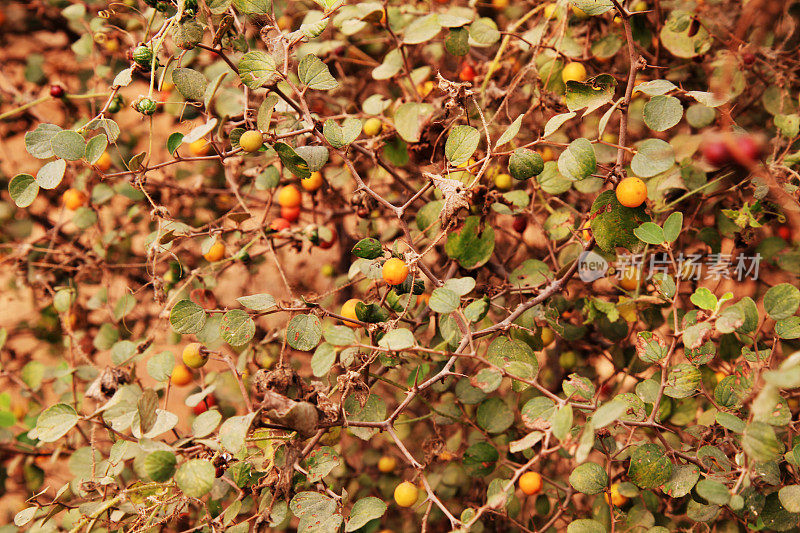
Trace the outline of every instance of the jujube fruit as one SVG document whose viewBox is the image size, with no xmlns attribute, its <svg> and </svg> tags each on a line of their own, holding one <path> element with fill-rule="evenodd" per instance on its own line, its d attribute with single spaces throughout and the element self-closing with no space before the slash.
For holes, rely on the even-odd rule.
<svg viewBox="0 0 800 533">
<path fill-rule="evenodd" d="M 193 377 L 192 372 L 189 368 L 182 364 L 177 364 L 173 369 L 170 380 L 171 380 L 171 383 L 177 386 L 183 386 L 187 385 L 192 382 Z"/>
<path fill-rule="evenodd" d="M 249 153 L 256 152 L 263 146 L 263 136 L 261 132 L 256 130 L 247 130 L 239 137 L 239 145 L 242 149 L 244 151 Z"/>
<path fill-rule="evenodd" d="M 340 313 L 341 316 L 349 319 L 353 319 L 357 320 L 356 309 L 356 305 L 359 303 L 363 303 L 362 300 L 353 298 L 347 301 L 343 304 Z M 360 324 L 350 321 L 343 321 L 345 325 L 354 328 L 360 327 Z"/>
<path fill-rule="evenodd" d="M 301 186 L 307 191 L 312 192 L 318 190 L 323 184 L 324 180 L 321 172 L 317 171 L 312 173 L 308 178 L 301 179 Z"/>
<path fill-rule="evenodd" d="M 382 276 L 385 282 L 390 285 L 399 285 L 408 277 L 409 269 L 407 266 L 401 259 L 392 257 L 385 262 L 382 269 Z"/>
<path fill-rule="evenodd" d="M 183 363 L 188 367 L 194 369 L 198 369 L 204 366 L 208 362 L 209 356 L 208 352 L 201 343 L 190 343 L 184 347 L 182 354 Z"/>
<path fill-rule="evenodd" d="M 388 456 L 382 456 L 378 463 L 378 470 L 383 473 L 389 473 L 395 470 L 397 465 L 397 461 L 394 457 Z"/>
<path fill-rule="evenodd" d="M 410 507 L 416 503 L 419 493 L 418 487 L 409 481 L 404 481 L 397 486 L 394 491 L 394 499 L 398 506 L 403 507 Z"/>
<path fill-rule="evenodd" d="M 71 188 L 64 192 L 62 198 L 64 206 L 71 211 L 75 211 L 86 203 L 87 197 L 85 193 L 75 188 Z"/>
<path fill-rule="evenodd" d="M 301 211 L 299 205 L 294 207 L 281 207 L 281 218 L 289 222 L 294 222 L 298 220 Z"/>
<path fill-rule="evenodd" d="M 562 79 L 564 83 L 571 81 L 584 82 L 587 78 L 587 72 L 585 67 L 582 63 L 576 62 L 571 62 L 564 66 L 562 73 Z"/>
<path fill-rule="evenodd" d="M 203 256 L 208 262 L 216 262 L 224 258 L 225 254 L 225 247 L 224 243 L 220 241 L 215 241 L 209 249 Z"/>
<path fill-rule="evenodd" d="M 540 474 L 535 472 L 525 472 L 519 479 L 518 483 L 521 490 L 527 495 L 533 495 L 539 493 L 542 487 L 542 479 Z"/>
<path fill-rule="evenodd" d="M 647 198 L 647 188 L 645 183 L 640 179 L 636 177 L 627 177 L 618 184 L 616 190 L 616 196 L 621 205 L 631 208 L 639 207 Z"/>
<path fill-rule="evenodd" d="M 294 185 L 287 185 L 279 189 L 276 200 L 279 205 L 283 207 L 298 207 L 301 203 L 301 194 Z"/>
</svg>

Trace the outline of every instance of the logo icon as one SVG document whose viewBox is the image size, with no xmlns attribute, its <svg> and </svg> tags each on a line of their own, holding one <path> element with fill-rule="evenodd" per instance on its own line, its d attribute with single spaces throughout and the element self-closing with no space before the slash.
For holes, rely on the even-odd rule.
<svg viewBox="0 0 800 533">
<path fill-rule="evenodd" d="M 589 283 L 594 281 L 604 276 L 608 270 L 608 262 L 600 255 L 592 251 L 585 251 L 578 257 L 578 275 L 584 282 Z"/>
</svg>

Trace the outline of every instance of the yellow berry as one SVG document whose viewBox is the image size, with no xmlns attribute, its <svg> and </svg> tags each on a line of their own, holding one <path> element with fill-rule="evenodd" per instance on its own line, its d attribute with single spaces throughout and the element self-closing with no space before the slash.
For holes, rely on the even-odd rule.
<svg viewBox="0 0 800 533">
<path fill-rule="evenodd" d="M 394 499 L 398 506 L 403 507 L 410 507 L 416 503 L 419 494 L 419 490 L 416 485 L 408 481 L 404 481 L 397 486 L 394 491 Z"/>
<path fill-rule="evenodd" d="M 107 172 L 111 168 L 112 162 L 110 154 L 105 150 L 94 164 L 96 168 L 103 172 Z"/>
<path fill-rule="evenodd" d="M 357 304 L 363 302 L 359 299 L 354 298 L 347 301 L 343 304 L 340 312 L 341 316 L 351 319 L 357 319 L 357 317 L 355 309 Z M 344 324 L 350 327 L 355 328 L 360 327 L 359 323 L 348 321 L 344 321 Z"/>
<path fill-rule="evenodd" d="M 503 10 L 508 7 L 509 4 L 509 0 L 492 0 L 492 5 L 495 9 L 499 10 Z"/>
<path fill-rule="evenodd" d="M 208 352 L 205 349 L 200 343 L 189 343 L 184 349 L 182 353 L 182 358 L 183 362 L 187 367 L 195 369 L 203 367 L 207 362 L 209 358 Z"/>
<path fill-rule="evenodd" d="M 378 470 L 382 473 L 390 473 L 394 471 L 397 465 L 397 461 L 394 457 L 388 456 L 384 456 L 379 459 L 378 465 Z"/>
<path fill-rule="evenodd" d="M 521 490 L 527 495 L 533 495 L 539 493 L 542 487 L 542 479 L 540 474 L 535 472 L 525 472 L 519 479 L 518 483 Z"/>
<path fill-rule="evenodd" d="M 301 179 L 301 187 L 307 191 L 312 192 L 318 190 L 322 185 L 324 181 L 323 177 L 321 172 L 314 172 L 307 178 Z"/>
<path fill-rule="evenodd" d="M 641 283 L 641 271 L 634 267 L 629 267 L 623 271 L 619 279 L 619 286 L 628 291 L 632 291 L 637 289 Z"/>
<path fill-rule="evenodd" d="M 202 256 L 209 262 L 216 262 L 222 259 L 225 255 L 225 247 L 224 243 L 220 241 L 215 241 L 211 246 L 208 251 Z"/>
<path fill-rule="evenodd" d="M 423 98 L 427 96 L 431 93 L 435 86 L 434 82 L 429 80 L 421 84 L 417 87 L 419 93 Z"/>
<path fill-rule="evenodd" d="M 582 10 L 574 5 L 571 5 L 573 14 L 577 19 L 584 20 L 589 18 L 589 15 L 587 14 Z"/>
<path fill-rule="evenodd" d="M 254 130 L 248 130 L 242 134 L 239 140 L 239 144 L 243 151 L 250 153 L 259 151 L 263 144 L 263 137 L 260 131 Z"/>
<path fill-rule="evenodd" d="M 496 187 L 501 190 L 510 190 L 513 184 L 512 177 L 508 174 L 498 174 L 495 178 L 494 182 Z"/>
<path fill-rule="evenodd" d="M 616 507 L 621 507 L 628 501 L 627 497 L 619 493 L 619 483 L 615 483 L 611 485 L 609 491 L 605 495 L 606 502 L 612 504 Z"/>
<path fill-rule="evenodd" d="M 555 160 L 556 158 L 555 152 L 551 148 L 546 146 L 547 147 L 542 148 L 539 152 L 545 162 Z"/>
<path fill-rule="evenodd" d="M 385 262 L 382 269 L 382 275 L 385 282 L 390 285 L 399 285 L 408 277 L 409 269 L 407 266 L 402 260 L 393 257 Z"/>
<path fill-rule="evenodd" d="M 209 142 L 205 139 L 202 138 L 197 140 L 190 143 L 189 148 L 190 153 L 195 156 L 202 156 L 206 155 L 210 152 L 211 146 Z"/>
<path fill-rule="evenodd" d="M 193 377 L 190 369 L 183 364 L 175 365 L 171 375 L 171 380 L 172 384 L 179 386 L 183 386 L 187 385 L 191 382 Z"/>
<path fill-rule="evenodd" d="M 557 15 L 557 4 L 555 3 L 551 3 L 546 5 L 543 12 L 545 17 L 548 19 L 550 19 Z"/>
<path fill-rule="evenodd" d="M 727 376 L 728 375 L 721 371 L 719 371 L 714 373 L 717 382 L 719 382 Z"/>
<path fill-rule="evenodd" d="M 550 345 L 555 339 L 555 335 L 552 329 L 548 327 L 543 327 L 541 330 L 541 336 L 544 347 Z"/>
<path fill-rule="evenodd" d="M 364 134 L 370 137 L 376 136 L 382 131 L 383 127 L 383 122 L 378 118 L 374 117 L 366 120 L 364 124 L 363 129 Z"/>
<path fill-rule="evenodd" d="M 620 182 L 616 189 L 616 196 L 621 205 L 631 208 L 639 207 L 647 197 L 647 188 L 644 182 L 640 179 L 636 177 L 627 177 Z"/>
<path fill-rule="evenodd" d="M 587 79 L 587 72 L 585 66 L 579 62 L 570 62 L 562 69 L 562 79 L 565 83 L 569 81 L 575 81 L 582 82 Z"/>
</svg>

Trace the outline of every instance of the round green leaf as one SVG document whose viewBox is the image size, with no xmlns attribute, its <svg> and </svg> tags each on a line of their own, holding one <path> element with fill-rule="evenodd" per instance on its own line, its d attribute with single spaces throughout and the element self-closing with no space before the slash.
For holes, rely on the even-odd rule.
<svg viewBox="0 0 800 533">
<path fill-rule="evenodd" d="M 66 168 L 66 162 L 62 159 L 57 159 L 47 163 L 40 168 L 36 176 L 36 181 L 41 188 L 46 189 L 53 189 L 57 187 L 63 178 Z"/>
<path fill-rule="evenodd" d="M 192 422 L 192 435 L 196 438 L 203 438 L 212 434 L 221 421 L 222 415 L 218 409 L 210 409 L 197 416 Z"/>
<path fill-rule="evenodd" d="M 764 308 L 769 317 L 775 320 L 779 320 L 787 318 L 794 315 L 800 305 L 800 289 L 788 283 L 783 283 L 770 288 L 766 293 L 764 297 Z"/>
<path fill-rule="evenodd" d="M 9 192 L 12 199 L 18 207 L 22 208 L 27 207 L 32 204 L 38 194 L 39 189 L 39 185 L 34 177 L 28 174 L 18 174 L 11 179 L 8 186 Z"/>
<path fill-rule="evenodd" d="M 586 462 L 575 468 L 569 477 L 569 482 L 574 489 L 584 494 L 593 495 L 601 492 L 608 486 L 608 476 L 604 468 L 598 464 L 591 462 Z"/>
<path fill-rule="evenodd" d="M 309 351 L 315 348 L 322 338 L 322 327 L 319 318 L 311 314 L 301 314 L 293 317 L 288 323 L 286 333 L 287 342 L 292 348 L 302 351 Z"/>
<path fill-rule="evenodd" d="M 265 52 L 258 50 L 254 50 L 244 54 L 238 63 L 237 68 L 242 83 L 251 89 L 257 89 L 270 82 L 275 74 L 277 65 L 276 61 L 273 56 Z"/>
<path fill-rule="evenodd" d="M 487 398 L 478 408 L 477 413 L 477 422 L 479 426 L 491 434 L 495 434 L 504 432 L 511 426 L 514 421 L 514 414 L 505 403 L 498 397 Z"/>
<path fill-rule="evenodd" d="M 643 117 L 645 122 L 648 127 L 656 131 L 664 131 L 678 124 L 682 117 L 684 111 L 679 99 L 671 96 L 662 95 L 658 95 L 652 97 L 645 105 L 643 111 Z"/>
<path fill-rule="evenodd" d="M 28 433 L 28 436 L 33 439 L 37 439 L 42 442 L 55 442 L 65 435 L 77 424 L 79 417 L 77 413 L 73 407 L 64 403 L 59 403 L 44 410 L 37 419 L 35 428 Z"/>
<path fill-rule="evenodd" d="M 489 259 L 494 250 L 495 238 L 494 229 L 489 225 L 483 225 L 479 216 L 468 216 L 465 221 L 464 226 L 457 232 L 449 232 L 445 246 L 445 251 L 449 257 L 456 260 L 464 269 L 475 269 L 485 264 Z"/>
<path fill-rule="evenodd" d="M 571 142 L 567 148 L 561 154 L 558 159 L 558 169 L 560 173 L 568 179 L 577 180 L 581 180 L 588 177 L 596 171 L 597 165 L 595 151 L 590 141 L 584 138 L 580 138 Z"/>
<path fill-rule="evenodd" d="M 661 486 L 671 479 L 673 470 L 673 466 L 669 459 L 661 448 L 652 443 L 647 443 L 635 448 L 631 454 L 628 475 L 633 483 L 642 488 L 655 488 Z"/>
<path fill-rule="evenodd" d="M 371 496 L 357 500 L 350 512 L 350 517 L 345 528 L 346 533 L 352 532 L 361 528 L 371 521 L 380 518 L 387 511 L 387 504 L 377 497 Z"/>
<path fill-rule="evenodd" d="M 202 329 L 206 319 L 206 314 L 204 309 L 190 299 L 184 299 L 176 303 L 173 307 L 170 313 L 170 323 L 174 331 L 181 334 L 185 334 L 196 333 Z"/>
<path fill-rule="evenodd" d="M 673 165 L 675 161 L 675 155 L 672 146 L 668 143 L 660 139 L 648 139 L 639 144 L 637 152 L 632 159 L 631 164 L 631 169 L 637 176 L 645 178 L 654 176 L 670 169 Z"/>
<path fill-rule="evenodd" d="M 477 129 L 470 126 L 462 125 L 452 127 L 445 144 L 445 154 L 452 165 L 457 166 L 461 165 L 467 162 L 477 148 L 480 140 L 480 134 Z"/>
<path fill-rule="evenodd" d="M 75 161 L 84 158 L 86 151 L 86 141 L 79 133 L 69 130 L 62 130 L 55 135 L 51 140 L 52 151 L 55 156 L 71 161 Z"/>
<path fill-rule="evenodd" d="M 191 459 L 180 466 L 175 474 L 175 480 L 179 488 L 188 496 L 194 498 L 199 498 L 211 491 L 215 477 L 215 469 L 210 461 L 202 459 Z"/>
<path fill-rule="evenodd" d="M 177 461 L 176 457 L 172 452 L 164 450 L 159 450 L 149 454 L 144 461 L 144 468 L 145 472 L 149 478 L 156 482 L 164 482 L 171 478 L 175 472 Z"/>
<path fill-rule="evenodd" d="M 237 309 L 226 312 L 223 316 L 219 326 L 221 336 L 226 342 L 232 346 L 242 346 L 251 340 L 255 333 L 255 323 L 248 313 L 240 309 Z"/>
</svg>

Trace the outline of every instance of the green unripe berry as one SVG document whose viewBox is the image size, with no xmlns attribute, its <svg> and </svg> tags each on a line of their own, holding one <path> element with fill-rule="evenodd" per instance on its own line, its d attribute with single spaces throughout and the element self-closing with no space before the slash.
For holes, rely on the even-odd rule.
<svg viewBox="0 0 800 533">
<path fill-rule="evenodd" d="M 524 148 L 519 148 L 514 151 L 510 157 L 508 167 L 510 176 L 518 180 L 525 180 L 540 174 L 543 170 L 544 166 L 544 161 L 540 154 L 535 151 Z"/>
<path fill-rule="evenodd" d="M 154 114 L 157 108 L 157 103 L 153 100 L 149 98 L 145 97 L 140 97 L 135 101 L 133 102 L 132 106 L 135 110 L 144 115 L 149 116 Z"/>
<path fill-rule="evenodd" d="M 134 62 L 138 65 L 143 67 L 150 68 L 152 63 L 153 57 L 153 51 L 148 47 L 144 45 L 140 45 L 133 51 L 132 56 Z"/>
</svg>

